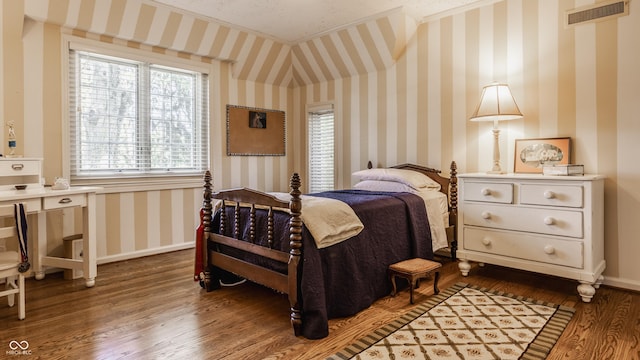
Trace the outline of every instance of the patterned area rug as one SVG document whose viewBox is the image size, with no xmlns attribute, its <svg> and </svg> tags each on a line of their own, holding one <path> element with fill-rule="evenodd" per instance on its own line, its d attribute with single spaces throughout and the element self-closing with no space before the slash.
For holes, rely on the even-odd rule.
<svg viewBox="0 0 640 360">
<path fill-rule="evenodd" d="M 499 292 L 494 292 L 463 283 L 459 283 L 437 295 L 433 296 L 416 308 L 399 319 L 379 329 L 332 356 L 328 359 L 483 359 L 545 359 L 575 312 L 574 309 Z"/>
</svg>

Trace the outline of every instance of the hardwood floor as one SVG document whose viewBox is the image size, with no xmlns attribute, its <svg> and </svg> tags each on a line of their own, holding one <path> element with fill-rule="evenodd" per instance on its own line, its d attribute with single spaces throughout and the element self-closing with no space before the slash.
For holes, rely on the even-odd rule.
<svg viewBox="0 0 640 360">
<path fill-rule="evenodd" d="M 251 283 L 207 293 L 192 281 L 193 249 L 176 252 L 99 266 L 96 287 L 89 289 L 84 287 L 84 280 L 64 281 L 61 273 L 48 275 L 44 280 L 27 279 L 27 319 L 18 321 L 16 307 L 8 308 L 3 297 L 0 309 L 0 358 L 29 359 L 322 359 L 411 309 L 432 293 L 433 287 L 426 282 L 414 293 L 416 305 L 410 305 L 407 291 L 403 290 L 395 297 L 385 297 L 369 308 L 350 318 L 330 320 L 330 336 L 320 341 L 294 337 L 288 318 L 288 302 L 285 296 Z M 441 290 L 459 281 L 574 307 L 578 309 L 548 359 L 640 359 L 640 293 L 621 290 L 604 286 L 599 289 L 592 303 L 586 304 L 577 300 L 576 282 L 557 278 L 492 266 L 473 268 L 469 277 L 463 279 L 453 262 L 440 259 L 444 264 L 439 285 Z M 11 356 L 9 345 L 12 340 L 29 342 L 30 356 Z"/>
</svg>

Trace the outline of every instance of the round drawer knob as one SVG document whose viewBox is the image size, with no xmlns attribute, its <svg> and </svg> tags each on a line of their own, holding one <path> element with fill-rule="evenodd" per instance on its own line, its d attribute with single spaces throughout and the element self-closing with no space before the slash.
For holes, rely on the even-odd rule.
<svg viewBox="0 0 640 360">
<path fill-rule="evenodd" d="M 547 254 L 551 255 L 555 253 L 555 249 L 554 247 L 550 245 L 546 245 L 544 248 L 544 252 Z"/>
<path fill-rule="evenodd" d="M 484 219 L 490 219 L 491 217 L 491 213 L 487 211 L 484 211 L 481 213 L 481 217 Z"/>
<path fill-rule="evenodd" d="M 483 196 L 487 196 L 491 195 L 491 190 L 487 188 L 483 188 L 481 191 L 481 193 Z"/>
<path fill-rule="evenodd" d="M 491 245 L 491 239 L 487 237 L 484 237 L 481 242 L 482 242 L 483 245 L 487 246 Z"/>
<path fill-rule="evenodd" d="M 547 225 L 552 225 L 556 223 L 556 220 L 552 217 L 545 217 L 544 219 L 544 223 Z"/>
<path fill-rule="evenodd" d="M 543 195 L 546 199 L 551 199 L 555 198 L 555 193 L 552 191 L 548 190 L 544 192 Z"/>
</svg>

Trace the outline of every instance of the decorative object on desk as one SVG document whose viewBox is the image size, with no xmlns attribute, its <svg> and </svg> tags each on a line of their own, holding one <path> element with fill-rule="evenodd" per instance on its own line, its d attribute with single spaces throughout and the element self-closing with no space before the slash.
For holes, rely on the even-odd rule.
<svg viewBox="0 0 640 360">
<path fill-rule="evenodd" d="M 362 338 L 328 359 L 374 359 L 400 358 L 397 354 L 404 354 L 402 358 L 457 359 L 545 359 L 571 319 L 575 309 L 501 292 L 496 292 L 463 283 L 459 283 L 431 298 L 395 321 Z"/>
<path fill-rule="evenodd" d="M 543 175 L 556 176 L 568 176 L 573 175 L 580 176 L 584 175 L 584 165 L 570 164 L 563 165 L 543 165 Z"/>
<path fill-rule="evenodd" d="M 15 156 L 15 149 L 17 145 L 16 138 L 16 136 L 14 128 L 15 122 L 11 120 L 7 122 L 7 126 L 9 127 L 8 136 L 8 146 L 10 150 L 8 154 L 5 156 L 10 157 Z"/>
<path fill-rule="evenodd" d="M 16 185 L 13 187 L 17 190 L 24 190 L 28 187 L 27 186 L 26 184 L 21 184 L 23 185 Z"/>
<path fill-rule="evenodd" d="M 566 137 L 560 138 L 550 138 L 518 139 L 515 140 L 515 148 L 514 173 L 543 173 L 543 167 L 546 165 L 564 165 L 569 164 L 571 156 L 571 138 Z"/>
<path fill-rule="evenodd" d="M 253 108 L 241 106 L 227 105 L 227 155 L 248 155 L 271 156 L 285 156 L 285 112 L 283 111 Z"/>
<path fill-rule="evenodd" d="M 499 135 L 498 122 L 519 119 L 523 117 L 507 84 L 501 84 L 495 82 L 484 87 L 482 93 L 480 101 L 476 109 L 470 119 L 470 121 L 493 121 L 493 134 L 494 138 L 493 159 L 493 168 L 487 173 L 496 174 L 503 174 L 504 172 L 501 168 L 500 164 Z"/>
<path fill-rule="evenodd" d="M 64 178 L 56 177 L 54 183 L 51 188 L 54 190 L 65 190 L 69 188 L 69 184 L 68 180 Z"/>
</svg>

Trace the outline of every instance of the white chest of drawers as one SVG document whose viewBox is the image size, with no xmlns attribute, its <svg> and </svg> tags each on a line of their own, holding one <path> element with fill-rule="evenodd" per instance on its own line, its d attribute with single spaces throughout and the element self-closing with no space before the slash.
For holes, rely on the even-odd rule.
<svg viewBox="0 0 640 360">
<path fill-rule="evenodd" d="M 596 175 L 574 176 L 553 176 L 510 174 L 506 175 L 471 174 L 459 174 L 460 190 L 458 249 L 459 267 L 463 276 L 468 276 L 471 267 L 469 261 L 498 265 L 579 280 L 578 291 L 584 302 L 590 302 L 603 279 L 602 274 L 605 268 L 604 251 L 604 177 Z"/>
</svg>

